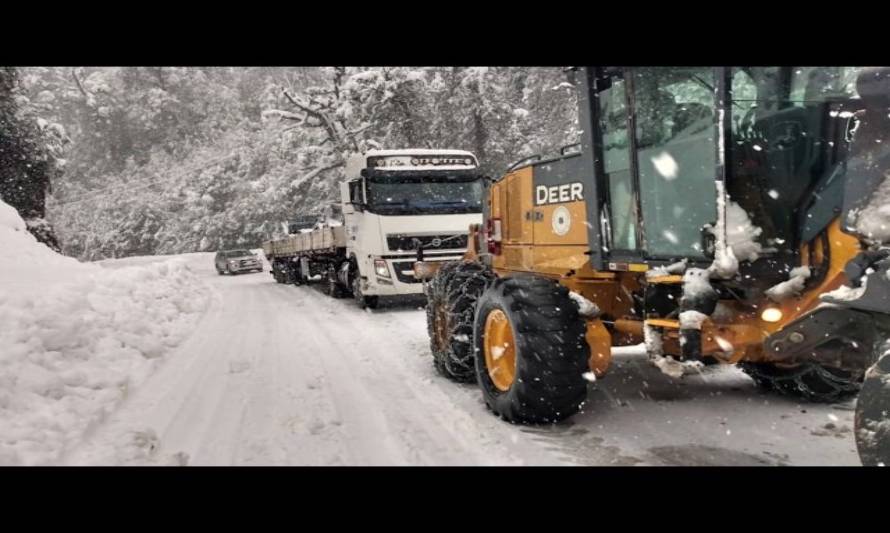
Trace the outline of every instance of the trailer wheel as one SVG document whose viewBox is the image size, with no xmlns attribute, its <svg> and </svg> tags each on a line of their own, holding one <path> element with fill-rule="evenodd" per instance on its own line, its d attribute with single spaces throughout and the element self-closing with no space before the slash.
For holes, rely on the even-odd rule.
<svg viewBox="0 0 890 533">
<path fill-rule="evenodd" d="M 495 277 L 492 272 L 479 263 L 450 262 L 441 266 L 429 287 L 427 307 L 427 323 L 431 350 L 435 367 L 439 373 L 455 381 L 462 382 L 470 382 L 475 380 L 475 370 L 472 340 L 475 306 L 478 298 Z"/>
<path fill-rule="evenodd" d="M 271 273 L 276 283 L 283 283 L 283 277 L 280 271 L 280 267 L 275 263 L 273 263 L 271 269 Z"/>
<path fill-rule="evenodd" d="M 854 422 L 854 432 L 860 461 L 865 466 L 883 466 L 890 465 L 890 343 L 883 348 L 887 350 L 877 363 L 868 370 L 860 393 L 857 399 Z"/>
<path fill-rule="evenodd" d="M 532 276 L 517 276 L 496 280 L 482 295 L 477 304 L 474 328 L 475 365 L 477 378 L 487 405 L 495 414 L 512 423 L 551 423 L 568 418 L 579 410 L 586 398 L 588 385 L 582 374 L 588 371 L 589 348 L 585 338 L 586 326 L 567 288 L 549 279 Z"/>
<path fill-rule="evenodd" d="M 326 275 L 324 291 L 325 293 L 333 298 L 338 299 L 343 298 L 345 295 L 343 290 L 336 277 L 336 271 L 332 269 L 329 269 Z"/>
<path fill-rule="evenodd" d="M 787 396 L 800 398 L 810 402 L 827 403 L 842 401 L 857 394 L 861 387 L 862 375 L 857 376 L 849 372 L 812 363 L 808 363 L 787 367 L 764 363 L 739 363 L 740 368 L 761 388 Z"/>
</svg>

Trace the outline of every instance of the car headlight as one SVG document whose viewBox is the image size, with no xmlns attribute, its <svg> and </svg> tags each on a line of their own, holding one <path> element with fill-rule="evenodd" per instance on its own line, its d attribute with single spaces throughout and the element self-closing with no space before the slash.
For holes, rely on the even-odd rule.
<svg viewBox="0 0 890 533">
<path fill-rule="evenodd" d="M 389 278 L 390 274 L 388 267 L 385 260 L 379 259 L 374 261 L 375 273 L 379 276 Z"/>
</svg>

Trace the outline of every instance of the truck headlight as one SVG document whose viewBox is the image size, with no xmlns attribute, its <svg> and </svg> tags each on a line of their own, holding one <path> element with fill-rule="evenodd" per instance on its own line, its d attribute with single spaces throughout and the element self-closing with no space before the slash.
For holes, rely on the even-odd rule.
<svg viewBox="0 0 890 533">
<path fill-rule="evenodd" d="M 387 278 L 391 277 L 386 261 L 381 259 L 374 260 L 375 272 L 378 276 Z"/>
</svg>

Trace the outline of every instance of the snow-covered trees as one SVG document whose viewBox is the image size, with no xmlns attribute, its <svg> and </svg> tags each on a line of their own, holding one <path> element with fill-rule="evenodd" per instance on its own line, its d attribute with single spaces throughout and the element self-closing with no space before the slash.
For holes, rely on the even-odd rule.
<svg viewBox="0 0 890 533">
<path fill-rule="evenodd" d="M 31 102 L 40 102 L 42 117 L 65 125 L 72 140 L 65 172 L 49 202 L 50 216 L 59 228 L 65 253 L 91 259 L 114 256 L 207 250 L 236 246 L 253 246 L 281 229 L 281 223 L 300 213 L 317 211 L 334 200 L 347 154 L 376 147 L 458 148 L 476 152 L 485 173 L 497 176 L 511 162 L 534 153 L 554 153 L 560 146 L 577 141 L 574 95 L 560 68 L 446 67 L 213 68 L 123 67 L 119 68 L 23 68 L 23 81 Z"/>
<path fill-rule="evenodd" d="M 40 116 L 40 104 L 54 99 L 52 92 L 42 91 L 36 95 L 36 106 L 21 92 L 18 71 L 12 67 L 0 67 L 0 198 L 16 209 L 25 221 L 30 231 L 42 242 L 57 250 L 58 243 L 52 228 L 45 220 L 45 201 L 46 195 L 64 163 L 63 149 L 68 140 L 64 127 Z"/>
</svg>

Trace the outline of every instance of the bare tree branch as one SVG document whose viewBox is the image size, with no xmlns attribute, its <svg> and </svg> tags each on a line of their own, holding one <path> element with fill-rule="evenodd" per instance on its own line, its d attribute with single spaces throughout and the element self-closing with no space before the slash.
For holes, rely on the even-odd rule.
<svg viewBox="0 0 890 533">
<path fill-rule="evenodd" d="M 87 105 L 90 107 L 93 107 L 94 101 L 94 97 L 89 93 L 85 89 L 77 75 L 75 67 L 71 69 L 72 76 L 79 90 L 84 97 Z"/>
<path fill-rule="evenodd" d="M 311 108 L 300 103 L 284 88 L 283 93 L 288 100 L 295 106 L 310 116 L 319 120 L 326 131 L 331 140 L 338 144 L 340 139 L 334 127 L 330 123 L 325 115 Z"/>
</svg>

